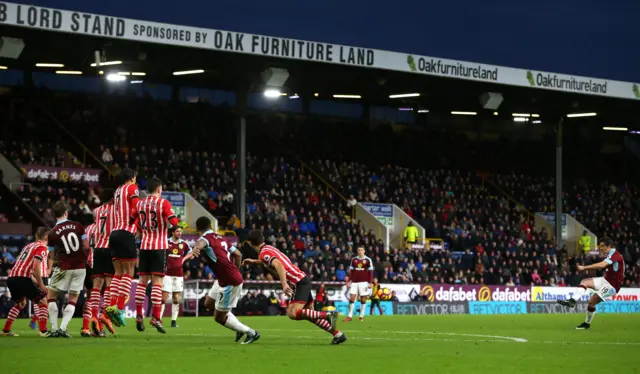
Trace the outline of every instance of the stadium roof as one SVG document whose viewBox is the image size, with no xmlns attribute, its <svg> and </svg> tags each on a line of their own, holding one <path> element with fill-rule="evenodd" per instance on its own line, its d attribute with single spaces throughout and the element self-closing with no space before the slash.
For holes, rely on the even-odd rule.
<svg viewBox="0 0 640 374">
<path fill-rule="evenodd" d="M 99 70 L 107 71 L 143 72 L 145 82 L 234 90 L 252 83 L 254 90 L 262 90 L 260 74 L 269 67 L 286 68 L 290 75 L 282 91 L 309 97 L 317 92 L 320 99 L 329 99 L 335 94 L 362 95 L 360 101 L 375 105 L 421 108 L 434 112 L 475 111 L 481 116 L 493 116 L 493 110 L 483 110 L 478 97 L 485 92 L 499 92 L 505 98 L 498 111 L 503 115 L 514 113 L 539 113 L 555 119 L 570 112 L 598 112 L 598 125 L 619 126 L 639 129 L 640 100 L 635 99 L 635 89 L 633 83 L 576 77 L 567 77 L 567 82 L 579 83 L 583 90 L 545 89 L 534 87 L 547 73 L 522 71 L 523 80 L 533 79 L 533 84 L 510 83 L 509 79 L 493 79 L 491 75 L 507 69 L 507 78 L 515 69 L 429 58 L 404 54 L 405 66 L 401 69 L 382 69 L 389 65 L 387 55 L 397 53 L 325 44 L 322 51 L 326 61 L 328 49 L 332 50 L 334 63 L 319 63 L 317 42 L 314 59 L 273 57 L 271 53 L 239 53 L 219 49 L 244 49 L 237 43 L 260 43 L 263 37 L 243 34 L 114 18 L 0 2 L 0 36 L 22 39 L 26 45 L 18 60 L 0 59 L 0 64 L 13 68 L 53 71 L 57 69 L 36 67 L 35 63 L 63 63 L 65 70 L 82 71 L 84 75 L 97 75 Z M 486 79 L 456 79 L 446 74 L 420 74 L 411 72 L 411 65 L 423 70 L 428 63 L 450 64 L 465 70 L 468 64 L 478 67 L 477 73 Z M 91 67 L 96 49 L 104 52 L 108 61 L 123 61 L 118 66 Z M 197 33 L 206 34 L 209 45 L 193 48 Z M 172 72 L 203 69 L 203 74 L 175 76 Z M 390 94 L 420 93 L 419 97 L 391 99 Z M 585 85 L 593 85 L 589 90 L 607 90 L 598 94 L 583 94 Z M 172 37 L 163 40 L 153 39 L 163 30 Z M 149 34 L 140 32 L 142 25 L 151 30 Z M 549 75 L 551 79 L 563 79 L 567 76 Z M 627 92 L 617 92 L 622 85 Z M 216 48 L 215 36 L 221 44 Z M 300 41 L 292 41 L 291 49 Z M 355 59 L 349 61 L 351 51 Z M 339 63 L 343 59 L 349 63 Z"/>
</svg>

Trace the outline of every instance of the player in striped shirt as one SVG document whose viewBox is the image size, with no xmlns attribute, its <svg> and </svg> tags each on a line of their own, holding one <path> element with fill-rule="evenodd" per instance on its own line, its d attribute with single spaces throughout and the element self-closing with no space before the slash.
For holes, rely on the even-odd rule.
<svg viewBox="0 0 640 374">
<path fill-rule="evenodd" d="M 36 328 L 40 328 L 41 325 L 46 327 L 48 319 L 48 310 L 45 308 L 40 308 L 40 305 L 37 303 L 33 303 L 33 315 L 29 325 L 32 330 L 35 330 Z M 52 271 L 53 265 L 53 256 L 48 256 L 46 261 L 41 261 L 41 274 L 43 278 L 43 283 L 48 286 L 48 279 Z M 40 329 L 40 335 L 45 336 L 48 331 L 46 329 Z M 43 323 L 40 321 L 44 321 Z"/>
<path fill-rule="evenodd" d="M 89 253 L 86 266 L 86 273 L 84 282 L 85 290 L 85 302 L 83 308 L 81 336 L 84 337 L 91 337 L 91 332 L 89 329 L 89 325 L 92 318 L 92 309 L 93 295 L 92 291 L 93 285 L 92 276 L 94 256 L 95 236 L 97 228 L 95 224 L 90 224 L 85 229 L 85 233 L 89 241 L 90 250 Z M 98 301 L 100 292 L 98 291 Z"/>
<path fill-rule="evenodd" d="M 245 259 L 242 265 L 262 265 L 270 272 L 279 278 L 284 293 L 291 298 L 286 314 L 290 319 L 297 320 L 307 320 L 333 335 L 333 339 L 331 344 L 341 344 L 347 340 L 346 335 L 336 329 L 337 312 L 325 312 L 313 310 L 313 298 L 311 292 L 311 282 L 308 276 L 295 265 L 291 262 L 289 258 L 277 249 L 271 246 L 265 244 L 264 236 L 261 230 L 251 230 L 248 237 L 249 243 L 259 254 L 259 259 Z"/>
<path fill-rule="evenodd" d="M 109 245 L 115 271 L 112 281 L 110 297 L 110 305 L 105 311 L 116 326 L 126 326 L 124 315 L 125 302 L 129 296 L 133 276 L 137 259 L 137 251 L 135 241 L 137 226 L 131 219 L 136 209 L 139 198 L 139 192 L 136 183 L 136 172 L 129 168 L 124 168 L 120 174 L 123 184 L 117 188 L 114 194 L 114 216 L 115 220 L 113 230 L 109 237 Z"/>
<path fill-rule="evenodd" d="M 138 220 L 142 235 L 139 258 L 139 267 L 138 272 L 139 280 L 136 292 L 136 326 L 138 331 L 145 331 L 143 308 L 146 286 L 150 278 L 152 285 L 151 299 L 152 305 L 152 316 L 150 324 L 162 334 L 166 333 L 162 325 L 161 315 L 162 299 L 162 285 L 166 270 L 166 253 L 168 246 L 168 234 L 169 224 L 176 227 L 179 222 L 169 202 L 161 197 L 162 191 L 162 182 L 157 178 L 152 178 L 147 181 L 147 185 L 150 195 L 138 201 L 136 210 L 131 216 L 131 221 Z"/>
<path fill-rule="evenodd" d="M 111 284 L 115 272 L 109 247 L 109 237 L 114 225 L 114 212 L 113 197 L 114 193 L 113 189 L 103 189 L 101 192 L 101 200 L 105 203 L 93 210 L 94 220 L 96 227 L 95 240 L 93 252 L 92 289 L 90 302 L 92 310 L 91 328 L 94 335 L 100 336 L 104 335 L 104 326 L 111 334 L 115 333 L 111 321 L 105 311 L 109 305 L 111 297 Z M 102 309 L 100 303 L 100 295 L 104 284 L 104 289 Z"/>
<path fill-rule="evenodd" d="M 47 241 L 49 230 L 44 227 L 40 227 L 36 230 L 35 237 L 36 240 L 23 248 L 15 264 L 11 270 L 7 281 L 7 285 L 11 294 L 11 299 L 16 303 L 10 311 L 0 336 L 18 336 L 10 330 L 13 323 L 26 304 L 26 298 L 39 305 L 39 311 L 47 311 L 46 301 L 47 289 L 44 283 L 42 271 L 43 269 L 42 262 L 46 262 L 48 254 Z M 46 318 L 39 318 L 39 326 L 41 335 L 45 335 L 47 322 Z"/>
</svg>

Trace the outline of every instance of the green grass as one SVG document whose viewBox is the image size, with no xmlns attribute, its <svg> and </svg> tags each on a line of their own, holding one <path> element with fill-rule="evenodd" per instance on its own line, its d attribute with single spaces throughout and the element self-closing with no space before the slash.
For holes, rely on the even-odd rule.
<svg viewBox="0 0 640 374">
<path fill-rule="evenodd" d="M 28 320 L 17 320 L 13 330 L 22 336 L 14 338 L 0 338 L 0 372 L 4 374 L 45 372 L 49 374 L 77 372 L 84 373 L 139 374 L 176 373 L 247 373 L 362 373 L 499 373 L 503 374 L 524 373 L 640 373 L 640 319 L 638 315 L 602 315 L 597 315 L 590 331 L 577 331 L 572 328 L 582 321 L 583 315 L 464 316 L 406 316 L 368 317 L 365 321 L 338 325 L 350 339 L 342 346 L 329 346 L 331 336 L 305 321 L 293 321 L 280 317 L 240 317 L 241 321 L 261 332 L 263 338 L 253 345 L 246 346 L 233 343 L 234 333 L 218 325 L 210 318 L 180 318 L 178 329 L 170 329 L 167 335 L 162 336 L 148 326 L 145 333 L 136 332 L 133 320 L 114 337 L 103 339 L 79 337 L 80 320 L 74 320 L 69 330 L 75 337 L 69 340 L 40 338 L 28 328 Z M 522 343 L 505 337 L 527 340 Z"/>
</svg>

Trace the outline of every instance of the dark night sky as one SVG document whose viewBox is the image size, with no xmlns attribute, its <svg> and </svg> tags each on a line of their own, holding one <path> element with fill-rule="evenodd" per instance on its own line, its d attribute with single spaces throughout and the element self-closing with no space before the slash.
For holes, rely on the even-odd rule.
<svg viewBox="0 0 640 374">
<path fill-rule="evenodd" d="M 27 0 L 28 4 L 146 20 L 343 44 L 508 66 L 595 77 L 640 82 L 640 1 L 634 0 L 555 0 L 524 1 L 514 0 L 401 1 L 361 0 L 342 1 L 328 0 L 318 2 L 281 0 L 272 1 L 244 0 L 227 1 L 185 0 L 178 1 L 158 0 L 110 0 L 106 1 L 66 0 Z"/>
</svg>

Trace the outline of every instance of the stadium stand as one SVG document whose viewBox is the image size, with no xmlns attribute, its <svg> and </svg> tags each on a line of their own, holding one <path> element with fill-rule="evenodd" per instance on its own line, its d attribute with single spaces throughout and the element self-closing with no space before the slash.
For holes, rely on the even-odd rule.
<svg viewBox="0 0 640 374">
<path fill-rule="evenodd" d="M 372 129 L 356 122 L 347 124 L 331 120 L 255 113 L 250 118 L 255 127 L 249 136 L 248 178 L 247 189 L 248 215 L 246 227 L 240 227 L 235 212 L 237 166 L 232 139 L 232 113 L 229 108 L 202 103 L 170 103 L 143 98 L 39 92 L 38 100 L 44 111 L 27 119 L 25 100 L 19 94 L 3 103 L 10 114 L 15 133 L 30 142 L 3 144 L 3 152 L 15 165 L 39 164 L 80 168 L 100 163 L 115 175 L 121 167 L 138 169 L 140 187 L 144 189 L 147 177 L 157 176 L 165 182 L 167 190 L 190 193 L 228 228 L 236 231 L 241 238 L 251 228 L 262 228 L 268 240 L 290 255 L 314 280 L 345 281 L 352 252 L 361 244 L 375 260 L 376 274 L 381 282 L 396 283 L 508 284 L 574 285 L 581 281 L 572 262 L 565 262 L 566 252 L 554 247 L 545 228 L 535 227 L 531 212 L 553 211 L 553 183 L 540 166 L 548 155 L 525 141 L 492 152 L 479 141 L 462 168 L 453 168 L 469 141 L 442 134 L 429 139 L 429 147 L 410 130 L 396 134 L 388 127 Z M 613 236 L 628 262 L 627 286 L 639 284 L 639 188 L 629 185 L 572 181 L 565 190 L 565 208 L 599 236 Z M 443 250 L 401 250 L 393 247 L 387 254 L 381 241 L 350 218 L 353 201 L 395 203 L 427 229 L 428 237 L 443 238 L 447 244 Z M 49 206 L 62 197 L 70 202 L 74 219 L 89 222 L 91 209 L 99 204 L 97 187 L 84 183 L 35 181 L 19 187 L 16 193 L 50 225 L 53 220 Z M 92 128 L 82 142 L 99 160 L 82 155 L 83 163 L 62 146 L 60 131 L 40 131 L 43 126 L 54 128 L 61 125 L 74 134 Z M 184 276 L 193 279 L 212 279 L 215 275 L 205 264 L 193 259 Z M 532 157 L 539 160 L 527 175 L 511 173 Z M 20 219 L 17 207 L 3 206 L 2 212 L 10 221 Z M 373 153 L 371 144 L 393 136 L 390 146 Z M 248 279 L 270 279 L 256 270 L 243 274 Z M 493 191 L 488 181 L 507 194 Z M 476 170 L 494 172 L 491 176 Z M 6 260 L 0 274 L 6 273 Z M 603 169 L 593 168 L 592 175 Z"/>
</svg>

